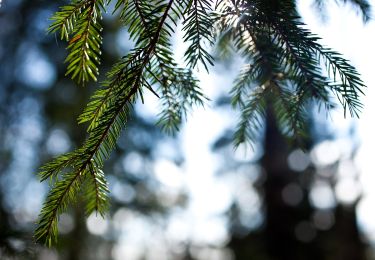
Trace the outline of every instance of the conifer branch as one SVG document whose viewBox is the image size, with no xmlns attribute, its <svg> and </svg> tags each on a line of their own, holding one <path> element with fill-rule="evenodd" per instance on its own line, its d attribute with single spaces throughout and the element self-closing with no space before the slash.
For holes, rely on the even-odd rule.
<svg viewBox="0 0 375 260">
<path fill-rule="evenodd" d="M 36 240 L 50 246 L 57 241 L 57 229 L 58 215 L 65 211 L 68 204 L 72 202 L 76 197 L 78 192 L 81 180 L 81 172 L 78 174 L 72 173 L 68 173 L 64 175 L 62 180 L 57 181 L 50 191 L 42 209 L 40 214 L 37 228 L 35 231 L 35 236 Z"/>
<path fill-rule="evenodd" d="M 95 212 L 104 215 L 108 208 L 108 185 L 102 170 L 104 162 L 115 147 L 118 138 L 126 123 L 132 106 L 138 96 L 143 100 L 142 92 L 146 88 L 160 98 L 162 106 L 157 123 L 167 132 L 175 132 L 191 107 L 195 105 L 203 105 L 205 98 L 192 72 L 199 62 L 208 70 L 208 64 L 213 65 L 213 59 L 206 45 L 214 43 L 214 31 L 219 44 L 227 52 L 233 46 L 248 63 L 240 73 L 230 93 L 233 107 L 240 111 L 240 121 L 235 132 L 235 147 L 244 142 L 254 143 L 261 131 L 267 109 L 271 105 L 274 111 L 278 126 L 285 136 L 297 141 L 303 139 L 306 127 L 306 108 L 313 101 L 325 104 L 328 109 L 332 107 L 330 93 L 334 93 L 344 107 L 353 116 L 357 116 L 362 106 L 359 99 L 365 86 L 356 70 L 339 54 L 318 44 L 319 38 L 306 29 L 297 12 L 295 1 L 289 0 L 280 1 L 262 0 L 247 1 L 241 0 L 218 0 L 214 12 L 209 0 L 116 0 L 115 11 L 120 10 L 120 18 L 136 46 L 117 63 L 113 66 L 101 88 L 95 92 L 87 106 L 78 119 L 78 123 L 88 123 L 88 137 L 80 149 L 62 155 L 43 166 L 39 174 L 41 180 L 51 179 L 52 186 L 40 214 L 35 236 L 38 241 L 50 245 L 56 241 L 58 217 L 79 194 L 84 194 L 87 215 Z M 73 0 L 69 5 L 64 6 L 52 17 L 54 21 L 49 28 L 49 32 L 60 32 L 61 38 L 68 41 L 67 74 L 82 84 L 97 78 L 102 38 L 100 21 L 102 12 L 111 0 Z M 188 68 L 179 68 L 174 59 L 170 40 L 180 20 L 183 21 L 184 41 L 189 44 L 184 56 Z M 365 13 L 369 10 L 365 0 L 341 0 L 354 3 Z M 325 63 L 326 75 L 320 65 L 321 61 Z"/>
<path fill-rule="evenodd" d="M 213 21 L 212 17 L 209 12 L 212 12 L 211 7 L 211 2 L 206 0 L 191 0 L 185 16 L 187 16 L 183 22 L 183 30 L 185 33 L 183 38 L 185 42 L 191 42 L 189 46 L 184 55 L 187 62 L 191 68 L 194 68 L 199 60 L 202 63 L 208 72 L 208 64 L 213 65 L 213 58 L 209 52 L 204 48 L 205 41 L 209 44 L 213 45 L 213 29 L 212 27 Z"/>
<path fill-rule="evenodd" d="M 237 49 L 244 57 L 248 57 L 251 69 L 246 70 L 250 75 L 240 74 L 232 91 L 232 102 L 235 106 L 244 107 L 246 96 L 253 91 L 250 86 L 258 83 L 266 88 L 272 86 L 274 98 L 271 99 L 277 113 L 276 114 L 279 126 L 286 136 L 292 135 L 295 140 L 303 139 L 306 126 L 305 107 L 312 101 L 324 104 L 327 109 L 333 107 L 329 91 L 334 92 L 344 107 L 344 111 L 349 110 L 351 116 L 358 116 L 358 112 L 362 106 L 359 100 L 359 94 L 363 93 L 364 85 L 355 69 L 344 59 L 338 54 L 322 46 L 316 41 L 320 39 L 304 28 L 304 24 L 299 21 L 294 1 L 287 1 L 277 9 L 269 6 L 261 1 L 255 1 L 251 3 L 231 0 L 219 2 L 219 22 L 221 31 L 233 38 Z M 325 61 L 329 76 L 334 78 L 327 78 L 322 72 L 320 65 L 321 60 Z M 240 124 L 245 124 L 242 118 Z M 281 75 L 281 77 L 274 77 L 274 75 Z"/>
<path fill-rule="evenodd" d="M 99 22 L 101 18 L 101 9 L 104 9 L 105 4 L 104 0 L 83 0 L 79 1 L 73 1 L 72 4 L 62 7 L 60 12 L 56 12 L 54 16 L 50 19 L 54 20 L 54 21 L 49 28 L 49 32 L 61 31 L 61 37 L 68 41 L 68 50 L 70 51 L 65 61 L 68 63 L 66 75 L 71 75 L 71 79 L 76 79 L 78 83 L 83 84 L 89 81 L 89 77 L 96 82 L 99 71 L 98 72 L 98 66 L 100 63 L 100 47 L 102 43 L 102 39 L 101 35 L 102 28 Z M 74 37 L 69 37 L 74 33 Z"/>
<path fill-rule="evenodd" d="M 64 40 L 69 41 L 70 35 L 74 32 L 75 28 L 76 22 L 81 13 L 81 10 L 88 4 L 90 0 L 86 0 L 84 1 L 73 2 L 72 4 L 61 7 L 59 11 L 54 14 L 51 18 L 52 21 L 54 21 L 49 27 L 47 31 L 50 33 L 60 31 L 61 40 L 66 39 Z"/>
<path fill-rule="evenodd" d="M 103 218 L 109 207 L 109 200 L 108 196 L 109 192 L 108 185 L 104 173 L 99 167 L 95 167 L 92 163 L 89 167 L 90 173 L 89 178 L 86 178 L 88 183 L 86 187 L 86 198 L 87 202 L 86 211 L 86 215 L 90 215 L 94 211 L 99 213 Z"/>
<path fill-rule="evenodd" d="M 97 119 L 95 126 L 89 132 L 89 136 L 82 148 L 79 151 L 79 156 L 70 158 L 70 156 L 60 157 L 58 168 L 54 170 L 48 168 L 48 174 L 42 172 L 42 178 L 55 174 L 64 167 L 72 167 L 75 171 L 65 174 L 52 188 L 47 198 L 40 215 L 37 228 L 35 232 L 36 239 L 50 246 L 56 240 L 57 232 L 57 219 L 59 214 L 66 209 L 67 205 L 72 201 L 79 189 L 82 183 L 82 179 L 87 173 L 91 174 L 91 180 L 94 187 L 93 191 L 88 193 L 87 214 L 97 209 L 100 214 L 104 214 L 107 207 L 108 200 L 107 196 L 108 190 L 106 182 L 100 169 L 103 165 L 104 159 L 108 158 L 124 125 L 128 111 L 127 105 L 132 103 L 135 99 L 134 97 L 140 89 L 144 80 L 144 71 L 152 56 L 159 39 L 162 28 L 172 4 L 174 0 L 170 0 L 166 6 L 153 37 L 149 42 L 148 46 L 134 51 L 134 53 L 127 56 L 129 65 L 122 70 L 118 71 L 114 83 L 118 83 L 116 91 L 121 90 L 114 104 L 106 109 Z M 117 81 L 121 78 L 121 82 Z"/>
</svg>

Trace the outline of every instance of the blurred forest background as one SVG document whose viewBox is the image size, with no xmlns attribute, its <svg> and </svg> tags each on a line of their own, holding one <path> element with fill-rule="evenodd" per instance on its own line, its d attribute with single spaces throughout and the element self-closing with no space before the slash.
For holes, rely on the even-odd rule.
<svg viewBox="0 0 375 260">
<path fill-rule="evenodd" d="M 156 120 L 145 111 L 145 105 L 137 104 L 127 128 L 119 140 L 117 149 L 106 164 L 105 171 L 109 180 L 112 200 L 110 213 L 103 219 L 94 215 L 86 218 L 79 204 L 60 217 L 60 236 L 57 248 L 49 249 L 34 243 L 32 236 L 41 204 L 48 188 L 46 183 L 40 184 L 35 174 L 39 166 L 53 157 L 80 145 L 85 138 L 85 128 L 77 125 L 76 119 L 96 86 L 79 87 L 66 77 L 64 61 L 66 44 L 53 35 L 46 35 L 49 19 L 63 1 L 32 0 L 3 1 L 0 14 L 0 259 L 39 259 L 43 260 L 66 259 L 257 259 L 334 259 L 347 260 L 374 259 L 373 246 L 359 228 L 355 209 L 362 196 L 358 181 L 358 173 L 352 160 L 357 148 L 354 126 L 346 132 L 352 143 L 345 143 L 346 152 L 339 158 L 331 155 L 334 135 L 322 119 L 312 112 L 309 150 L 305 153 L 298 149 L 290 149 L 276 128 L 272 113 L 268 113 L 263 137 L 250 156 L 234 150 L 231 145 L 232 128 L 228 126 L 223 130 L 216 130 L 215 139 L 209 148 L 215 157 L 213 179 L 225 186 L 222 190 L 231 194 L 212 193 L 210 182 L 205 180 L 205 160 L 198 162 L 198 167 L 189 167 L 185 159 L 183 134 L 189 135 L 188 127 L 177 137 L 166 136 L 154 124 Z M 116 16 L 108 14 L 104 19 L 104 39 L 102 71 L 109 71 L 110 65 L 131 48 L 126 34 Z M 224 91 L 218 91 L 209 105 L 226 117 L 232 118 L 228 97 Z M 224 75 L 225 80 L 217 80 L 221 85 L 230 84 L 232 67 L 237 65 L 235 61 L 227 60 L 216 66 L 214 75 Z M 195 171 L 195 183 L 200 183 L 200 197 L 193 194 L 194 188 L 186 187 L 182 181 L 188 169 Z M 215 209 L 206 215 L 204 206 L 193 206 L 208 199 Z M 350 187 L 349 195 L 343 191 L 343 178 Z M 205 221 L 195 220 L 203 215 Z M 189 139 L 198 141 L 203 138 Z"/>
</svg>

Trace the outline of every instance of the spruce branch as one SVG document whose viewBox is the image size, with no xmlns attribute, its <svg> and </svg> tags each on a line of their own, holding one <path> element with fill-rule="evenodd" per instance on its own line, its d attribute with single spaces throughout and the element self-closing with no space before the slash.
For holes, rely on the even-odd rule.
<svg viewBox="0 0 375 260">
<path fill-rule="evenodd" d="M 307 120 L 307 112 L 306 108 L 309 104 L 309 100 L 310 96 L 306 94 L 306 92 L 299 93 L 296 91 L 290 90 L 284 87 L 282 87 L 278 80 L 272 78 L 269 83 L 272 90 L 273 91 L 272 102 L 274 105 L 274 111 L 279 128 L 285 136 L 287 136 L 294 146 L 301 147 L 303 150 L 306 146 L 306 142 L 308 129 Z"/>
<path fill-rule="evenodd" d="M 57 240 L 57 234 L 58 230 L 57 226 L 58 220 L 58 215 L 65 211 L 68 205 L 75 200 L 80 186 L 82 175 L 84 175 L 84 172 L 79 172 L 78 174 L 70 172 L 64 175 L 62 180 L 57 181 L 49 193 L 40 214 L 37 228 L 35 231 L 35 236 L 36 240 L 41 242 L 49 246 L 53 245 Z"/>
<path fill-rule="evenodd" d="M 262 86 L 257 86 L 248 97 L 244 104 L 240 106 L 240 120 L 236 128 L 234 135 L 234 147 L 237 148 L 242 144 L 249 144 L 254 150 L 254 141 L 258 139 L 263 124 L 266 111 L 267 103 L 267 98 L 269 89 Z"/>
<path fill-rule="evenodd" d="M 99 116 L 92 118 L 95 122 L 89 132 L 89 136 L 83 146 L 77 152 L 63 156 L 53 163 L 48 165 L 45 171 L 40 174 L 43 179 L 56 175 L 62 168 L 71 167 L 73 171 L 62 175 L 60 180 L 55 183 L 47 197 L 40 215 L 37 228 L 35 232 L 36 239 L 50 246 L 50 245 L 56 241 L 57 231 L 57 223 L 58 215 L 65 211 L 68 204 L 72 202 L 79 189 L 86 174 L 90 176 L 92 188 L 87 194 L 87 213 L 97 210 L 101 214 L 105 214 L 108 204 L 108 188 L 103 174 L 101 170 L 105 159 L 109 157 L 111 151 L 114 147 L 118 137 L 125 124 L 131 103 L 135 101 L 135 96 L 140 90 L 144 84 L 145 80 L 144 75 L 145 69 L 154 53 L 162 29 L 173 1 L 171 0 L 165 7 L 164 12 L 160 19 L 152 39 L 146 47 L 136 49 L 126 57 L 126 62 L 127 66 L 119 70 L 114 70 L 118 73 L 112 83 L 116 85 L 116 97 L 115 102 L 109 104 L 102 112 Z"/>
<path fill-rule="evenodd" d="M 330 93 L 334 93 L 343 106 L 345 116 L 347 109 L 351 116 L 357 116 L 362 106 L 359 100 L 365 86 L 361 80 L 357 71 L 340 55 L 322 46 L 318 43 L 320 39 L 305 28 L 297 13 L 294 1 L 286 1 L 278 7 L 272 7 L 265 2 L 255 1 L 251 3 L 244 1 L 221 1 L 218 5 L 219 17 L 217 22 L 225 37 L 232 37 L 235 46 L 242 56 L 248 60 L 250 65 L 249 69 L 239 76 L 232 90 L 232 101 L 234 105 L 244 106 L 246 98 L 253 90 L 251 86 L 260 85 L 267 87 L 272 86 L 274 99 L 268 99 L 275 107 L 277 119 L 284 135 L 292 137 L 297 141 L 305 135 L 306 114 L 305 107 L 313 101 L 325 105 L 327 109 L 333 107 Z M 326 65 L 326 69 L 328 73 L 328 77 L 324 75 L 320 64 L 322 60 Z M 280 79 L 274 75 L 281 75 Z M 268 82 L 273 84 L 264 84 Z"/>
<path fill-rule="evenodd" d="M 47 30 L 50 33 L 56 32 L 60 31 L 61 40 L 66 39 L 64 40 L 69 41 L 72 33 L 75 31 L 75 27 L 77 20 L 82 12 L 82 9 L 88 4 L 90 0 L 83 1 L 75 1 L 68 5 L 60 7 L 60 11 L 58 11 L 49 19 L 53 21 Z"/>
<path fill-rule="evenodd" d="M 296 14 L 292 16 L 285 12 L 281 21 L 274 21 L 274 18 L 271 19 L 271 23 L 276 32 L 279 34 L 285 44 L 291 51 L 295 49 L 302 51 L 301 55 L 294 55 L 295 62 L 300 57 L 306 57 L 307 60 L 301 63 L 297 63 L 302 70 L 302 64 L 309 64 L 308 60 L 315 61 L 315 64 L 310 63 L 311 72 L 309 74 L 313 76 L 309 81 L 313 88 L 313 94 L 318 94 L 321 100 L 329 105 L 329 101 L 328 96 L 323 89 L 327 88 L 334 92 L 344 109 L 344 116 L 348 109 L 351 117 L 358 116 L 362 106 L 359 100 L 360 94 L 364 95 L 363 90 L 365 86 L 358 73 L 353 66 L 351 66 L 347 60 L 341 57 L 341 55 L 323 46 L 318 43 L 319 38 L 306 29 L 303 28 L 304 24 L 298 21 L 299 18 Z M 322 61 L 326 64 L 326 68 L 331 79 L 326 79 L 321 75 L 318 61 Z"/>
<path fill-rule="evenodd" d="M 204 66 L 208 73 L 208 64 L 213 65 L 213 58 L 203 45 L 206 44 L 214 45 L 213 38 L 213 30 L 212 26 L 213 22 L 213 18 L 211 14 L 211 2 L 206 0 L 191 0 L 184 19 L 183 24 L 183 30 L 185 33 L 183 37 L 184 41 L 190 43 L 184 55 L 185 56 L 185 60 L 190 68 L 195 68 L 199 60 Z"/>
<path fill-rule="evenodd" d="M 98 66 L 100 63 L 100 58 L 101 52 L 100 47 L 102 43 L 102 38 L 101 34 L 102 28 L 99 21 L 101 18 L 101 10 L 104 9 L 105 4 L 104 0 L 83 0 L 79 1 L 73 1 L 72 4 L 65 6 L 51 18 L 54 21 L 49 28 L 49 32 L 61 31 L 61 37 L 68 41 L 68 47 L 69 53 L 65 61 L 68 65 L 66 75 L 70 75 L 72 79 L 76 79 L 78 83 L 83 84 L 89 81 L 90 78 L 96 81 L 99 73 Z"/>
<path fill-rule="evenodd" d="M 87 202 L 86 207 L 86 214 L 87 216 L 94 212 L 98 212 L 103 218 L 109 207 L 109 197 L 108 199 L 109 190 L 107 182 L 103 171 L 100 169 L 101 167 L 96 166 L 92 162 L 89 167 L 90 176 L 86 177 L 87 181 L 87 185 L 85 187 L 86 192 L 85 197 Z"/>
<path fill-rule="evenodd" d="M 77 29 L 75 32 L 75 36 L 69 41 L 68 48 L 70 52 L 65 61 L 69 63 L 67 70 L 66 75 L 71 75 L 72 80 L 73 79 L 77 78 L 78 83 L 84 84 L 85 82 L 89 81 L 89 77 L 95 81 L 97 81 L 97 77 L 99 73 L 98 66 L 100 63 L 99 57 L 101 53 L 100 48 L 102 42 L 102 38 L 100 34 L 102 30 L 102 27 L 99 22 L 101 18 L 101 11 L 99 5 L 100 0 L 91 0 L 88 4 L 86 9 L 82 14 L 82 18 L 76 25 Z"/>
<path fill-rule="evenodd" d="M 169 27 L 169 31 L 164 29 L 160 31 L 160 38 L 155 48 L 155 52 L 150 61 L 150 66 L 146 68 L 148 73 L 151 84 L 158 84 L 157 94 L 151 87 L 146 84 L 147 88 L 158 97 L 161 98 L 162 110 L 159 114 L 159 119 L 157 123 L 167 134 L 172 134 L 178 131 L 180 125 L 184 117 L 186 118 L 187 110 L 194 105 L 203 105 L 203 100 L 206 99 L 198 86 L 197 81 L 192 74 L 191 69 L 180 69 L 174 59 L 169 36 L 173 29 Z M 181 2 L 171 6 L 171 10 L 174 16 L 168 15 L 168 21 L 177 26 L 176 18 L 181 18 L 183 14 L 183 9 L 186 9 L 189 3 Z M 141 26 L 147 30 L 149 23 L 143 10 L 139 5 L 137 0 L 135 6 L 140 18 Z"/>
<path fill-rule="evenodd" d="M 143 102 L 143 92 L 146 88 L 159 98 L 162 106 L 158 123 L 164 131 L 172 133 L 176 131 L 192 106 L 202 105 L 206 99 L 191 71 L 201 62 L 207 71 L 209 65 L 213 65 L 213 59 L 206 45 L 212 44 L 217 40 L 226 53 L 233 47 L 243 57 L 247 64 L 239 74 L 230 93 L 233 107 L 240 111 L 240 120 L 235 133 L 235 147 L 244 142 L 254 143 L 261 131 L 268 108 L 272 106 L 278 126 L 285 136 L 298 141 L 305 136 L 307 107 L 313 102 L 332 107 L 330 93 L 335 94 L 346 111 L 357 117 L 362 105 L 359 100 L 365 86 L 355 68 L 339 54 L 319 44 L 319 38 L 306 29 L 297 13 L 295 1 L 256 0 L 252 1 L 236 0 L 218 0 L 214 11 L 209 0 L 116 0 L 115 11 L 120 11 L 120 18 L 129 33 L 135 47 L 112 67 L 100 89 L 95 91 L 85 109 L 78 119 L 78 123 L 88 123 L 88 137 L 80 149 L 61 155 L 43 166 L 39 174 L 41 180 L 50 179 L 52 186 L 40 214 L 35 236 L 38 241 L 51 245 L 56 241 L 58 216 L 81 194 L 85 197 L 87 215 L 96 211 L 103 216 L 108 209 L 108 184 L 102 170 L 127 122 L 132 106 L 139 96 Z M 60 32 L 61 38 L 68 41 L 67 74 L 82 84 L 97 78 L 101 44 L 101 13 L 110 0 L 73 0 L 70 4 L 64 6 L 52 17 L 53 21 L 49 29 L 50 32 Z M 189 44 L 184 56 L 188 68 L 180 68 L 174 58 L 171 39 L 180 20 L 183 24 L 183 40 Z M 341 0 L 355 4 L 365 13 L 368 9 L 366 0 Z"/>
</svg>

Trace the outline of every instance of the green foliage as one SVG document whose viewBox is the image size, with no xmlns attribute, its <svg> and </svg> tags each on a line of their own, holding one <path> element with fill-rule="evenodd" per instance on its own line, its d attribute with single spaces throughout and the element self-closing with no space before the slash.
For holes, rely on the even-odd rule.
<svg viewBox="0 0 375 260">
<path fill-rule="evenodd" d="M 197 84 L 197 80 L 193 77 L 191 72 L 189 70 L 179 69 L 175 69 L 172 73 L 170 79 L 172 88 L 168 86 L 168 81 L 161 85 L 162 101 L 163 108 L 160 113 L 160 118 L 157 123 L 168 133 L 173 133 L 178 130 L 183 118 L 186 118 L 186 112 L 194 105 L 203 105 L 203 100 L 206 99 Z"/>
<path fill-rule="evenodd" d="M 240 120 L 235 133 L 235 146 L 256 141 L 263 126 L 264 117 L 269 107 L 273 109 L 280 128 L 286 137 L 301 144 L 305 136 L 306 112 L 312 101 L 328 108 L 332 107 L 332 96 L 336 96 L 350 116 L 357 116 L 361 108 L 359 97 L 365 87 L 355 69 L 339 54 L 319 44 L 319 38 L 306 29 L 297 13 L 294 1 L 283 0 L 218 1 L 214 8 L 209 0 L 117 0 L 114 12 L 119 12 L 119 17 L 135 45 L 133 49 L 115 64 L 78 119 L 78 123 L 87 123 L 88 137 L 84 144 L 75 151 L 62 155 L 43 166 L 39 174 L 41 180 L 50 179 L 52 186 L 40 214 L 35 236 L 37 240 L 50 246 L 56 241 L 58 216 L 79 196 L 83 196 L 88 216 L 95 211 L 104 216 L 108 208 L 108 185 L 102 170 L 104 162 L 115 147 L 117 139 L 125 126 L 133 104 L 139 98 L 143 99 L 143 91 L 150 91 L 162 101 L 158 124 L 168 133 L 174 133 L 186 117 L 186 113 L 195 105 L 203 105 L 206 98 L 200 89 L 192 71 L 200 63 L 208 70 L 213 63 L 209 45 L 217 43 L 223 53 L 229 54 L 233 49 L 244 58 L 246 65 L 240 73 L 231 91 L 233 107 L 240 111 Z M 111 0 L 73 0 L 52 17 L 50 32 L 60 32 L 61 38 L 68 41 L 67 74 L 82 84 L 97 79 L 101 41 L 101 14 Z M 183 39 L 188 45 L 185 54 L 186 68 L 179 67 L 173 56 L 171 40 L 179 23 L 183 25 Z M 368 13 L 367 1 L 349 1 L 357 4 L 364 14 Z"/>
<path fill-rule="evenodd" d="M 102 43 L 102 39 L 101 35 L 102 27 L 100 24 L 101 16 L 101 12 L 104 8 L 105 4 L 105 0 L 74 0 L 71 4 L 61 7 L 61 11 L 57 12 L 52 18 L 53 22 L 49 28 L 50 33 L 60 31 L 61 39 L 65 39 L 68 43 L 69 54 L 64 62 L 68 63 L 66 75 L 71 75 L 71 79 L 76 79 L 78 83 L 86 83 L 90 78 L 96 81 L 99 72 L 97 67 L 100 63 L 100 56 L 101 54 L 100 47 Z"/>
<path fill-rule="evenodd" d="M 355 69 L 339 54 L 319 44 L 319 38 L 306 29 L 297 13 L 294 1 L 284 1 L 279 6 L 268 3 L 273 1 L 253 1 L 249 2 L 221 1 L 218 6 L 220 14 L 218 20 L 219 30 L 224 32 L 221 44 L 229 45 L 231 41 L 239 53 L 245 58 L 248 63 L 238 77 L 232 91 L 233 106 L 240 109 L 242 114 L 235 137 L 236 147 L 244 141 L 254 141 L 259 133 L 259 121 L 264 113 L 264 102 L 273 104 L 273 109 L 280 128 L 285 135 L 302 145 L 305 134 L 305 120 L 308 107 L 314 102 L 324 106 L 328 109 L 333 107 L 332 96 L 336 96 L 344 108 L 345 114 L 349 112 L 351 116 L 357 116 L 362 106 L 359 100 L 365 86 Z M 259 97 L 259 93 L 272 93 L 269 95 L 263 94 Z M 325 69 L 320 65 L 325 63 Z M 253 98 L 258 101 L 253 103 Z M 249 115 L 257 116 L 249 118 Z"/>
<path fill-rule="evenodd" d="M 66 210 L 68 204 L 72 202 L 76 197 L 79 190 L 80 185 L 83 172 L 80 171 L 78 174 L 71 172 L 67 173 L 63 175 L 61 180 L 56 181 L 47 198 L 45 204 L 40 213 L 41 217 L 38 222 L 38 226 L 35 232 L 35 236 L 37 240 L 42 241 L 49 246 L 56 241 L 57 226 L 58 220 L 58 215 L 59 215 Z"/>
<path fill-rule="evenodd" d="M 207 63 L 213 65 L 213 58 L 208 51 L 204 45 L 206 41 L 207 42 L 213 45 L 213 34 L 212 25 L 214 22 L 213 16 L 211 15 L 212 11 L 211 7 L 212 3 L 207 0 L 191 0 L 187 9 L 185 13 L 186 13 L 185 18 L 183 22 L 183 30 L 185 33 L 183 38 L 185 42 L 191 41 L 185 53 L 185 59 L 188 65 L 193 68 L 196 66 L 198 61 L 201 61 L 207 71 L 208 71 Z"/>
</svg>

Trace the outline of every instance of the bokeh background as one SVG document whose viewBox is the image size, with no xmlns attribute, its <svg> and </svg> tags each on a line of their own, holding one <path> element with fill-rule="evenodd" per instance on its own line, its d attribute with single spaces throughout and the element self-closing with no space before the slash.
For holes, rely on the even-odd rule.
<svg viewBox="0 0 375 260">
<path fill-rule="evenodd" d="M 328 1 L 324 12 L 316 8 L 313 0 L 298 1 L 303 20 L 311 30 L 323 38 L 322 42 L 343 54 L 357 67 L 368 87 L 363 101 L 365 107 L 360 119 L 343 118 L 343 111 L 338 109 L 328 114 L 311 106 L 309 150 L 305 153 L 298 149 L 290 149 L 275 128 L 271 114 L 267 117 L 262 139 L 252 148 L 244 146 L 234 151 L 231 140 L 238 115 L 230 107 L 228 92 L 242 61 L 236 54 L 230 59 L 217 58 L 219 63 L 207 74 L 201 70 L 195 71 L 206 94 L 211 100 L 204 107 L 193 110 L 179 133 L 174 136 L 167 136 L 155 125 L 159 107 L 157 97 L 146 95 L 144 104 L 137 102 L 130 121 L 105 169 L 111 192 L 111 210 L 104 219 L 94 214 L 86 218 L 79 201 L 60 217 L 60 237 L 57 247 L 49 249 L 34 243 L 32 236 L 37 217 L 48 188 L 48 183 L 40 183 L 36 175 L 39 166 L 53 157 L 78 147 L 85 138 L 85 127 L 77 125 L 76 119 L 93 91 L 99 85 L 94 83 L 84 87 L 77 86 L 65 76 L 66 43 L 59 40 L 59 35 L 46 34 L 49 18 L 65 1 L 32 0 L 3 0 L 0 9 L 0 259 L 39 259 L 43 260 L 84 259 L 155 259 L 223 259 L 289 259 L 375 259 L 375 177 L 373 157 L 375 125 L 373 121 L 375 99 L 373 71 L 375 56 L 375 22 L 371 20 L 364 25 L 357 10 L 352 5 Z M 101 71 L 108 71 L 112 63 L 125 54 L 132 46 L 116 15 L 109 13 L 103 19 L 104 31 L 103 60 Z M 175 42 L 177 60 L 183 56 L 183 43 L 177 35 Z"/>
</svg>

